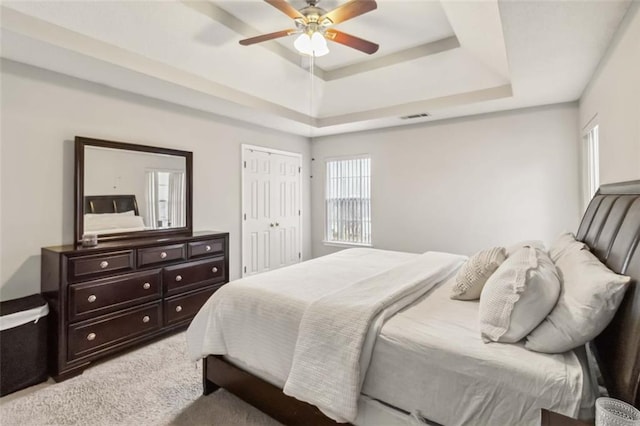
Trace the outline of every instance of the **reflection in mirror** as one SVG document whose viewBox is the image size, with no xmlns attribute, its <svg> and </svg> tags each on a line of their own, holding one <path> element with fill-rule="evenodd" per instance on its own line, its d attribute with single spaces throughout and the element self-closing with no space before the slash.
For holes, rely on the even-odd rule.
<svg viewBox="0 0 640 426">
<path fill-rule="evenodd" d="M 84 145 L 84 185 L 83 234 L 89 233 L 98 235 L 152 230 L 179 228 L 187 227 L 186 208 L 187 203 L 186 188 L 186 158 L 182 156 Z"/>
</svg>

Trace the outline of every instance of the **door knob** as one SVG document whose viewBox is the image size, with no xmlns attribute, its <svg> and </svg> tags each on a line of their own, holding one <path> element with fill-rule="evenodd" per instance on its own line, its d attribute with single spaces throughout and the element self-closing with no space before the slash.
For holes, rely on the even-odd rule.
<svg viewBox="0 0 640 426">
<path fill-rule="evenodd" d="M 274 224 L 272 223 L 271 222 L 270 227 L 274 227 Z"/>
<path fill-rule="evenodd" d="M 279 223 L 277 222 L 276 221 L 275 226 L 279 226 Z"/>
</svg>

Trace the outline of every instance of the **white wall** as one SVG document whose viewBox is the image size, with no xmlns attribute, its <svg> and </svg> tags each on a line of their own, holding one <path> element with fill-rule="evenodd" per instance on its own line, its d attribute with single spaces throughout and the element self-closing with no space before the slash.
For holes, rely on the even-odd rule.
<svg viewBox="0 0 640 426">
<path fill-rule="evenodd" d="M 580 100 L 579 106 L 580 128 L 584 128 L 593 118 L 599 126 L 600 158 L 600 176 L 601 184 L 636 179 L 640 179 L 640 2 L 633 2 L 612 43 Z"/>
<path fill-rule="evenodd" d="M 74 161 L 73 140 L 76 135 L 194 151 L 194 230 L 220 230 L 230 232 L 230 274 L 232 279 L 240 276 L 241 189 L 241 144 L 246 143 L 301 153 L 303 157 L 303 176 L 308 176 L 310 147 L 307 138 L 285 134 L 102 86 L 3 59 L 2 63 L 0 201 L 2 214 L 0 225 L 1 280 L 0 299 L 5 300 L 40 292 L 40 247 L 70 243 L 73 239 L 74 179 L 73 175 Z M 310 257 L 310 235 L 309 182 L 307 178 L 303 184 L 304 259 Z"/>
<path fill-rule="evenodd" d="M 468 254 L 495 244 L 507 244 L 523 239 L 542 239 L 548 243 L 563 230 L 576 230 L 580 216 L 578 153 L 578 113 L 576 103 L 449 120 L 426 124 L 319 138 L 312 142 L 312 228 L 313 256 L 319 256 L 339 249 L 323 245 L 324 220 L 323 211 L 324 179 L 324 161 L 328 157 L 369 153 L 372 161 L 372 235 L 374 247 L 413 252 L 437 250 Z"/>
</svg>

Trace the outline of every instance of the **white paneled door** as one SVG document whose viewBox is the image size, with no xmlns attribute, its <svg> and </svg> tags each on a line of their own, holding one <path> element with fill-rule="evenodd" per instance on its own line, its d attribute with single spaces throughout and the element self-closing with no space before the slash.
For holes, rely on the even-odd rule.
<svg viewBox="0 0 640 426">
<path fill-rule="evenodd" d="M 268 150 L 264 148 L 243 146 L 243 276 L 247 276 L 299 262 L 301 258 L 301 158 L 299 154 Z"/>
</svg>

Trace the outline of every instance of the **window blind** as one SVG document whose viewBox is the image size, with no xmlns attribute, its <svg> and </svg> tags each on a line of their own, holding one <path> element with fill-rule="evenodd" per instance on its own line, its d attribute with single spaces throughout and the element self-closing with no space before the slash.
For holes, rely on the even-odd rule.
<svg viewBox="0 0 640 426">
<path fill-rule="evenodd" d="M 325 199 L 326 213 L 325 242 L 345 243 L 361 245 L 371 245 L 371 195 L 370 181 L 371 175 L 370 158 L 366 157 L 330 160 L 326 162 L 326 178 Z"/>
</svg>

